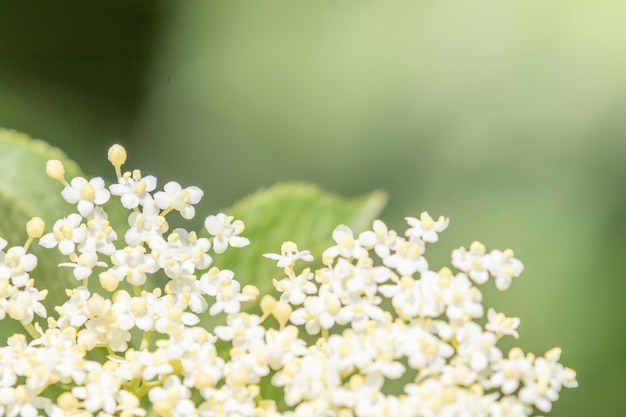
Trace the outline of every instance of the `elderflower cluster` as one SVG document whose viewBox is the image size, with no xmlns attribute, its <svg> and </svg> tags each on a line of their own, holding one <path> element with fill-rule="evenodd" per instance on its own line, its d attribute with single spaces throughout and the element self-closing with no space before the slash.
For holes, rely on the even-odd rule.
<svg viewBox="0 0 626 417">
<path fill-rule="evenodd" d="M 27 224 L 28 239 L 25 245 L 6 248 L 8 243 L 0 238 L 0 319 L 10 318 L 22 324 L 27 334 L 15 333 L 0 350 L 0 416 L 101 417 L 115 416 L 214 417 L 382 417 L 520 417 L 549 412 L 562 387 L 576 387 L 575 372 L 559 363 L 560 349 L 555 348 L 538 357 L 514 347 L 505 355 L 496 344 L 502 337 L 516 336 L 520 320 L 488 308 L 485 324 L 478 324 L 485 314 L 479 285 L 493 278 L 498 289 L 505 290 L 524 268 L 510 250 L 488 252 L 478 241 L 452 252 L 452 269 L 430 270 L 424 251 L 448 225 L 448 218 L 434 219 L 424 212 L 419 218 L 406 218 L 408 226 L 403 237 L 377 219 L 369 230 L 358 235 L 342 224 L 331 233 L 336 244 L 323 251 L 321 269 L 296 268 L 296 263 L 313 261 L 313 254 L 286 241 L 278 254 L 266 254 L 282 270 L 282 278 L 272 280 L 279 295 L 263 294 L 253 285 L 242 286 L 232 271 L 213 266 L 212 254 L 249 245 L 242 222 L 222 213 L 206 217 L 201 233 L 178 228 L 171 230 L 165 217 L 174 210 L 187 220 L 193 218 L 202 190 L 170 182 L 157 192 L 157 178 L 136 171 L 121 173 L 127 153 L 117 144 L 108 151 L 119 181 L 107 187 L 101 178 L 65 180 L 63 166 L 58 160 L 47 163 L 48 175 L 63 183 L 62 197 L 77 210 L 55 223 L 47 234 L 42 220 L 37 218 Z M 59 267 L 71 269 L 76 284 L 65 290 L 66 301 L 49 312 L 43 305 L 48 291 L 38 289 L 32 275 L 38 259 L 27 250 L 37 238 L 41 246 L 56 250 L 69 259 Z M 111 225 L 104 206 L 114 196 L 130 213 L 123 233 Z M 225 317 L 222 324 L 205 329 L 202 317 Z"/>
</svg>

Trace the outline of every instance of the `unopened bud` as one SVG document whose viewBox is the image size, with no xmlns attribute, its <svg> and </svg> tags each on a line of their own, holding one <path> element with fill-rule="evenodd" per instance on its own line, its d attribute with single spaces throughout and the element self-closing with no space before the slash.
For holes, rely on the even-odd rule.
<svg viewBox="0 0 626 417">
<path fill-rule="evenodd" d="M 260 291 L 259 290 L 256 286 L 252 285 L 246 285 L 242 290 L 242 294 L 252 297 L 251 301 L 255 301 L 258 297 L 260 295 Z"/>
<path fill-rule="evenodd" d="M 557 362 L 560 358 L 562 350 L 558 347 L 554 347 L 546 352 L 544 356 L 546 356 L 544 357 L 550 361 L 555 362 Z"/>
<path fill-rule="evenodd" d="M 50 178 L 55 179 L 64 183 L 65 181 L 64 177 L 65 171 L 64 166 L 62 162 L 58 160 L 49 160 L 46 165 L 46 173 Z"/>
<path fill-rule="evenodd" d="M 43 234 L 45 230 L 45 222 L 41 218 L 37 217 L 33 217 L 26 225 L 26 229 L 27 233 L 30 238 L 40 238 Z"/>
<path fill-rule="evenodd" d="M 83 330 L 78 334 L 77 343 L 79 346 L 83 347 L 86 351 L 90 351 L 94 349 L 97 345 L 97 338 L 95 334 L 89 331 Z"/>
<path fill-rule="evenodd" d="M 248 381 L 248 371 L 244 367 L 240 366 L 234 366 L 229 375 L 229 381 L 231 386 L 237 387 L 245 385 Z"/>
<path fill-rule="evenodd" d="M 108 159 L 114 167 L 120 167 L 126 162 L 127 154 L 125 148 L 119 144 L 115 144 L 109 148 L 108 153 Z"/>
<path fill-rule="evenodd" d="M 119 284 L 119 281 L 116 275 L 109 271 L 105 271 L 99 274 L 99 281 L 103 289 L 107 291 L 112 292 L 116 290 Z"/>
<path fill-rule="evenodd" d="M 69 392 L 63 392 L 57 399 L 57 404 L 62 410 L 66 411 L 70 411 L 74 410 L 78 407 L 79 403 L 78 399 L 73 395 Z"/>
<path fill-rule="evenodd" d="M 30 300 L 26 300 L 24 296 L 23 298 L 19 296 L 10 300 L 7 304 L 6 311 L 9 316 L 13 319 L 17 321 L 21 321 L 27 317 L 28 311 L 28 304 Z"/>
<path fill-rule="evenodd" d="M 272 314 L 278 322 L 281 328 L 286 325 L 293 310 L 290 304 L 286 303 L 287 302 L 278 301 L 276 304 Z"/>
<path fill-rule="evenodd" d="M 91 296 L 91 298 L 87 302 L 87 309 L 91 316 L 98 316 L 102 315 L 105 311 L 106 307 L 106 301 L 103 297 L 96 293 Z"/>
<path fill-rule="evenodd" d="M 213 387 L 215 386 L 215 382 L 213 378 L 208 374 L 204 372 L 200 372 L 196 374 L 194 381 L 194 386 L 199 389 L 203 389 Z"/>
<path fill-rule="evenodd" d="M 171 415 L 172 405 L 171 401 L 167 398 L 161 398 L 157 400 L 152 404 L 152 409 L 158 414 L 162 416 L 167 416 Z"/>
<path fill-rule="evenodd" d="M 265 314 L 272 314 L 276 306 L 277 302 L 277 301 L 272 295 L 268 294 L 266 294 L 261 300 L 260 305 L 261 311 Z"/>
</svg>

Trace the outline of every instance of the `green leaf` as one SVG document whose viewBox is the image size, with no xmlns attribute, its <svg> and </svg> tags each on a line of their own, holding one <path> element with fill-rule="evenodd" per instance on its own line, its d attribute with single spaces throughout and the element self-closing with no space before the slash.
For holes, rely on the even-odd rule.
<svg viewBox="0 0 626 417">
<path fill-rule="evenodd" d="M 50 231 L 54 222 L 72 212 L 72 207 L 61 197 L 62 185 L 46 175 L 46 162 L 51 159 L 58 159 L 64 163 L 67 178 L 82 175 L 77 164 L 68 159 L 64 153 L 42 141 L 32 139 L 25 135 L 12 130 L 0 129 L 0 236 L 9 242 L 7 247 L 23 245 L 27 239 L 25 224 L 33 217 L 41 217 L 46 223 L 46 230 Z M 47 288 L 49 292 L 47 305 L 50 306 L 66 298 L 63 290 L 70 283 L 75 284 L 71 269 L 58 267 L 59 262 L 66 262 L 68 258 L 53 250 L 48 250 L 39 246 L 35 241 L 28 250 L 38 256 L 38 266 L 31 274 L 35 279 L 35 286 L 40 289 Z M 3 336 L 8 328 L 5 327 L 11 320 L 3 324 Z"/>
<path fill-rule="evenodd" d="M 29 218 L 36 216 L 43 218 L 46 223 L 50 223 L 59 218 L 66 216 L 71 209 L 70 205 L 63 200 L 60 194 L 63 187 L 56 181 L 49 178 L 46 173 L 46 164 L 49 159 L 57 159 L 62 161 L 65 167 L 67 178 L 83 175 L 77 164 L 71 160 L 60 150 L 49 145 L 43 141 L 30 138 L 26 135 L 15 131 L 0 128 L 0 197 L 4 203 L 10 202 L 18 207 L 15 209 Z M 14 224 L 1 231 L 7 230 L 12 232 L 14 227 L 19 227 L 19 235 L 25 236 L 24 227 Z M 5 219 L 5 223 L 14 223 L 9 219 Z"/>
<path fill-rule="evenodd" d="M 302 183 L 286 183 L 263 189 L 237 203 L 225 213 L 245 222 L 245 231 L 241 234 L 250 239 L 251 245 L 239 249 L 231 248 L 222 255 L 216 255 L 214 264 L 221 269 L 232 269 L 235 273 L 235 277 L 243 284 L 255 284 L 263 294 L 272 291 L 272 278 L 282 278 L 283 271 L 276 267 L 276 262 L 263 257 L 264 253 L 280 253 L 282 243 L 289 240 L 294 241 L 300 250 L 310 250 L 318 261 L 323 250 L 333 242 L 331 235 L 335 227 L 340 224 L 348 225 L 356 234 L 369 227 L 386 203 L 387 197 L 383 191 L 375 191 L 367 195 L 355 198 L 344 198 L 324 191 L 314 185 Z M 302 262 L 301 267 L 307 266 Z"/>
</svg>

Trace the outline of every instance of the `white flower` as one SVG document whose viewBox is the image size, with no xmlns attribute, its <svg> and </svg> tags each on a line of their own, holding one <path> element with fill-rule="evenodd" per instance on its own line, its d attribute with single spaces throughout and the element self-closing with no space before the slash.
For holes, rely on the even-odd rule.
<svg viewBox="0 0 626 417">
<path fill-rule="evenodd" d="M 315 275 L 315 279 L 320 285 L 318 291 L 317 291 L 319 295 L 331 293 L 337 296 L 342 301 L 346 301 L 351 296 L 346 287 L 347 280 L 354 275 L 355 266 L 349 260 L 342 258 L 338 258 L 336 263 L 333 267 L 329 262 L 329 266 L 316 271 Z"/>
<path fill-rule="evenodd" d="M 196 269 L 205 269 L 212 263 L 212 258 L 206 253 L 210 247 L 209 239 L 203 238 L 198 239 L 195 232 L 187 232 L 185 229 L 177 228 L 168 237 L 167 241 L 160 239 L 155 239 L 152 241 L 151 248 L 160 267 L 163 268 L 167 276 L 172 279 L 186 277 L 192 275 Z"/>
<path fill-rule="evenodd" d="M 156 187 L 157 183 L 156 177 L 149 175 L 142 178 L 140 170 L 135 170 L 132 172 L 125 172 L 122 177 L 118 179 L 118 183 L 110 185 L 109 189 L 113 195 L 120 196 L 122 205 L 128 209 L 133 209 L 143 204 L 145 200 L 149 197 L 149 193 L 153 191 Z"/>
<path fill-rule="evenodd" d="M 485 325 L 485 329 L 494 332 L 499 338 L 503 335 L 510 335 L 516 338 L 520 337 L 516 329 L 520 323 L 520 319 L 516 317 L 507 317 L 502 313 L 496 312 L 493 308 L 489 308 L 487 315 L 488 321 L 489 322 Z"/>
<path fill-rule="evenodd" d="M 23 290 L 18 291 L 8 300 L 6 310 L 8 315 L 15 320 L 19 321 L 23 324 L 32 323 L 35 314 L 44 318 L 47 316 L 46 309 L 40 301 L 44 300 L 49 290 L 44 290 L 40 291 L 33 287 L 28 287 Z"/>
<path fill-rule="evenodd" d="M 20 246 L 10 247 L 6 254 L 0 254 L 0 279 L 5 278 L 10 278 L 14 286 L 19 287 L 25 286 L 30 278 L 28 272 L 32 271 L 37 265 L 37 258 L 35 255 L 26 253 L 25 247 Z"/>
<path fill-rule="evenodd" d="M 114 351 L 122 352 L 126 350 L 131 336 L 127 329 L 131 327 L 133 323 L 125 323 L 120 321 L 120 318 L 112 307 L 112 301 L 104 298 L 98 294 L 93 294 L 87 302 L 87 307 L 89 318 L 84 326 L 85 328 L 78 333 L 79 340 L 89 340 L 94 343 L 93 348 L 96 344 L 109 346 Z"/>
<path fill-rule="evenodd" d="M 472 286 L 466 275 L 460 273 L 452 278 L 450 285 L 442 292 L 442 298 L 447 307 L 445 312 L 449 319 L 453 321 L 461 320 L 465 321 L 473 318 L 477 318 L 483 316 L 483 308 L 481 303 L 482 299 L 482 295 L 478 289 Z"/>
<path fill-rule="evenodd" d="M 152 303 L 153 309 L 157 317 L 155 321 L 155 330 L 163 334 L 168 334 L 171 336 L 176 336 L 182 334 L 186 326 L 195 326 L 199 321 L 199 317 L 192 313 L 184 311 L 185 307 L 181 305 L 176 297 L 168 294 L 159 298 Z"/>
<path fill-rule="evenodd" d="M 319 333 L 320 328 L 329 329 L 335 324 L 337 314 L 341 307 L 341 303 L 338 297 L 330 292 L 322 296 L 308 296 L 304 302 L 304 307 L 295 310 L 290 316 L 290 320 L 293 324 L 300 325 L 304 324 L 307 332 L 312 335 Z"/>
<path fill-rule="evenodd" d="M 118 391 L 117 399 L 118 405 L 116 411 L 120 411 L 122 415 L 126 417 L 133 416 L 137 416 L 141 417 L 146 415 L 146 410 L 142 408 L 139 399 L 133 394 L 125 390 Z"/>
<path fill-rule="evenodd" d="M 351 376 L 349 382 L 338 388 L 331 394 L 332 398 L 332 403 L 341 407 L 345 407 L 354 408 L 366 401 L 371 401 L 382 395 L 381 390 L 386 379 L 380 374 L 376 373 L 372 373 L 365 376 L 358 374 Z"/>
<path fill-rule="evenodd" d="M 281 254 L 276 254 L 270 253 L 262 255 L 268 259 L 277 260 L 277 267 L 282 268 L 293 268 L 297 260 L 301 259 L 304 261 L 310 262 L 314 259 L 309 250 L 299 251 L 297 246 L 294 242 L 288 241 L 281 244 Z"/>
<path fill-rule="evenodd" d="M 63 198 L 70 204 L 77 204 L 78 212 L 84 217 L 88 216 L 93 210 L 96 205 L 102 205 L 108 201 L 111 193 L 105 188 L 105 184 L 103 179 L 99 177 L 95 177 L 88 181 L 84 178 L 80 177 L 76 177 L 63 189 L 62 194 Z"/>
<path fill-rule="evenodd" d="M 461 410 L 457 413 L 449 409 L 457 404 L 458 398 L 457 399 L 458 392 L 452 387 L 448 387 L 438 378 L 430 377 L 416 383 L 410 384 L 404 387 L 404 391 L 408 394 L 408 401 L 414 405 L 414 415 L 452 417 L 457 415 L 462 416 Z M 444 394 L 447 398 L 446 405 L 444 405 Z M 483 414 L 468 414 L 471 416 Z M 453 388 L 451 390 L 445 388 Z"/>
<path fill-rule="evenodd" d="M 545 413 L 550 412 L 553 402 L 559 398 L 559 392 L 563 386 L 570 387 L 576 387 L 577 383 L 574 371 L 564 367 L 559 362 L 561 352 L 560 348 L 553 348 L 546 352 L 543 357 L 536 358 L 530 371 L 522 377 L 523 381 L 523 386 L 518 393 L 518 397 L 523 403 L 534 406 Z"/>
<path fill-rule="evenodd" d="M 527 408 L 529 408 L 519 401 L 516 397 L 511 396 L 507 396 L 502 398 L 498 401 L 493 403 L 490 409 L 490 416 L 495 417 L 528 417 Z"/>
<path fill-rule="evenodd" d="M 360 350 L 355 357 L 355 364 L 363 374 L 379 373 L 388 378 L 393 379 L 397 379 L 404 373 L 405 369 L 404 365 L 396 361 L 401 355 L 401 350 L 398 342 L 402 337 L 401 332 L 397 326 L 392 326 L 390 322 L 370 322 L 365 337 L 360 339 Z"/>
<path fill-rule="evenodd" d="M 130 227 L 125 234 L 124 238 L 127 244 L 131 246 L 138 246 L 145 242 L 152 246 L 154 241 L 158 242 L 162 240 L 162 236 L 168 229 L 168 224 L 164 217 L 160 215 L 156 204 L 151 200 L 146 200 L 143 207 L 142 212 L 133 212 L 129 215 L 128 222 Z"/>
<path fill-rule="evenodd" d="M 31 389 L 24 385 L 19 385 L 16 387 L 0 387 L 0 411 L 3 411 L 3 415 L 10 417 L 36 417 L 40 414 L 37 410 L 46 408 L 50 403 L 49 399 L 38 396 L 37 390 Z"/>
<path fill-rule="evenodd" d="M 244 231 L 244 225 L 242 221 L 238 220 L 233 221 L 233 217 L 219 212 L 217 215 L 211 215 L 206 218 L 204 222 L 204 225 L 208 233 L 214 236 L 213 245 L 214 251 L 219 254 L 224 252 L 228 246 L 239 248 L 249 245 L 250 241 L 246 238 L 238 235 Z"/>
<path fill-rule="evenodd" d="M 153 406 L 153 408 L 159 415 L 168 415 L 172 417 L 189 417 L 198 415 L 194 403 L 191 399 L 191 391 L 187 387 L 183 385 L 178 377 L 174 375 L 169 375 L 162 387 L 158 386 L 149 390 L 148 397 Z"/>
<path fill-rule="evenodd" d="M 194 387 L 199 389 L 204 398 L 207 389 L 214 388 L 222 378 L 225 361 L 218 355 L 214 345 L 209 341 L 201 344 L 198 348 L 193 350 L 193 354 L 183 355 L 179 355 L 184 373 L 183 384 L 188 387 Z"/>
<path fill-rule="evenodd" d="M 121 387 L 122 381 L 120 378 L 102 368 L 90 370 L 83 386 L 77 386 L 72 389 L 72 395 L 83 400 L 85 409 L 93 413 L 101 410 L 108 414 L 114 414 L 117 407 L 116 397 Z"/>
<path fill-rule="evenodd" d="M 317 288 L 311 280 L 314 275 L 308 268 L 298 275 L 293 277 L 286 277 L 280 280 L 273 280 L 273 284 L 277 291 L 281 292 L 280 301 L 286 301 L 293 305 L 299 305 L 303 303 L 307 295 L 314 294 L 317 290 Z"/>
<path fill-rule="evenodd" d="M 332 391 L 341 385 L 341 379 L 339 373 L 332 359 L 323 354 L 317 346 L 309 347 L 306 355 L 289 363 L 280 371 L 275 374 L 272 380 L 273 384 L 279 386 L 284 386 L 285 395 L 284 397 L 285 403 L 289 406 L 294 406 L 304 400 L 317 400 L 324 399 L 329 402 Z"/>
<path fill-rule="evenodd" d="M 202 391 L 202 395 L 205 401 L 199 405 L 198 410 L 200 417 L 254 417 L 258 415 L 266 417 L 282 417 L 282 415 L 275 412 L 263 410 L 262 403 L 257 406 L 257 402 L 254 397 L 257 391 L 253 388 L 257 385 L 252 385 L 250 389 L 246 386 L 238 386 L 234 387 L 228 384 L 226 384 L 217 389 L 210 388 Z M 255 414 L 259 412 L 263 414 Z"/>
<path fill-rule="evenodd" d="M 101 205 L 110 197 L 101 180 L 76 178 L 62 192 L 80 211 L 56 222 L 52 232 L 43 236 L 42 220 L 29 224 L 27 244 L 5 250 L 7 242 L 0 237 L 0 319 L 7 316 L 22 323 L 28 334 L 15 333 L 0 350 L 0 417 L 99 417 L 160 415 L 170 417 L 370 417 L 377 416 L 418 417 L 528 417 L 536 409 L 547 412 L 563 387 L 577 387 L 576 372 L 559 364 L 561 350 L 555 347 L 538 358 L 514 347 L 505 359 L 496 344 L 505 334 L 517 337 L 518 319 L 489 309 L 483 326 L 482 293 L 475 287 L 494 275 L 497 288 L 505 290 L 524 267 L 509 250 L 487 252 L 480 242 L 452 252 L 452 264 L 462 272 L 455 275 L 446 267 L 431 272 L 424 256 L 425 242 L 435 242 L 448 224 L 448 218 L 433 219 L 424 211 L 419 219 L 409 217 L 405 239 L 378 220 L 356 238 L 351 228 L 341 224 L 331 233 L 335 243 L 323 252 L 322 269 L 294 271 L 297 260 L 312 261 L 313 256 L 290 241 L 282 243 L 280 254 L 266 254 L 285 274 L 272 282 L 281 295 L 279 300 L 269 294 L 261 298 L 259 315 L 243 311 L 241 303 L 259 299 L 259 288 L 236 281 L 232 271 L 211 267 L 210 246 L 218 253 L 250 243 L 240 235 L 245 225 L 222 213 L 205 218 L 204 226 L 212 238 L 198 238 L 196 232 L 180 228 L 167 235 L 166 215 L 175 210 L 190 219 L 203 192 L 197 187 L 182 188 L 172 181 L 152 197 L 157 178 L 135 171 L 120 174 L 127 155 L 121 146 L 113 146 L 108 154 L 119 181 L 109 190 L 120 197 L 122 207 L 132 210 L 124 236 L 127 246 L 119 251 L 115 246 L 116 233 Z M 59 317 L 49 317 L 42 303 L 48 292 L 36 289 L 30 274 L 38 259 L 25 252 L 39 235 L 41 245 L 67 254 L 75 277 L 86 284 L 65 290 L 68 299 L 55 309 Z M 97 266 L 106 267 L 99 278 L 104 291 L 90 292 L 86 280 Z M 47 174 L 65 184 L 63 163 L 50 161 Z M 252 282 L 260 284 L 269 277 L 251 276 Z M 279 402 L 264 398 L 282 394 Z M 110 268 L 99 256 L 112 259 Z M 198 314 L 208 312 L 208 316 L 202 323 Z M 225 315 L 226 325 L 216 325 Z M 147 284 L 151 292 L 139 288 Z"/>
<path fill-rule="evenodd" d="M 348 259 L 356 258 L 357 259 L 365 258 L 369 256 L 367 250 L 360 245 L 359 241 L 355 239 L 353 231 L 347 225 L 339 225 L 333 230 L 332 235 L 333 240 L 338 244 L 328 248 L 322 254 L 323 258 L 330 258 L 334 259 L 338 256 Z"/>
<path fill-rule="evenodd" d="M 249 353 L 238 350 L 234 350 L 229 361 L 225 363 L 224 368 L 225 383 L 230 386 L 235 387 L 251 384 L 257 384 L 261 382 L 261 378 L 269 374 L 270 370 L 268 365 L 263 360 L 259 360 L 257 353 L 253 351 Z"/>
<path fill-rule="evenodd" d="M 109 269 L 120 281 L 125 280 L 133 286 L 142 286 L 146 281 L 147 274 L 155 273 L 159 269 L 154 258 L 151 254 L 146 254 L 146 250 L 144 246 L 128 247 L 117 251 L 111 256 L 111 260 L 113 267 Z"/>
<path fill-rule="evenodd" d="M 228 314 L 234 314 L 240 312 L 240 303 L 252 300 L 252 296 L 246 295 L 240 293 L 241 286 L 239 282 L 233 279 L 226 278 L 219 281 L 220 287 L 216 295 L 216 301 L 209 309 L 209 315 L 215 315 L 223 311 Z"/>
<path fill-rule="evenodd" d="M 487 267 L 489 262 L 489 255 L 487 255 L 485 246 L 479 242 L 475 241 L 470 246 L 469 251 L 462 247 L 453 251 L 452 254 L 452 265 L 454 266 L 463 272 L 467 273 L 473 281 L 479 284 L 485 283 L 488 279 L 489 275 Z"/>
<path fill-rule="evenodd" d="M 260 317 L 254 314 L 240 313 L 241 314 L 227 316 L 227 326 L 215 326 L 215 334 L 222 340 L 231 341 L 234 347 L 249 349 L 252 345 L 257 344 L 263 340 L 266 330 L 260 323 Z"/>
<path fill-rule="evenodd" d="M 508 358 L 504 359 L 495 363 L 493 368 L 494 372 L 490 378 L 490 382 L 494 387 L 498 387 L 504 394 L 512 394 L 518 389 L 521 380 L 531 373 L 532 367 L 532 361 L 518 348 L 514 348 L 509 351 Z"/>
<path fill-rule="evenodd" d="M 404 402 L 402 397 L 398 397 L 391 395 L 385 395 L 381 393 L 376 394 L 364 398 L 355 405 L 356 416 L 407 416 L 422 415 L 414 413 L 416 408 Z M 447 416 L 450 414 L 441 414 Z"/>
<path fill-rule="evenodd" d="M 361 233 L 358 238 L 360 245 L 367 249 L 373 249 L 378 256 L 383 259 L 389 255 L 391 250 L 395 250 L 398 243 L 403 240 L 398 237 L 396 231 L 388 229 L 385 223 L 380 220 L 375 220 L 372 226 L 372 230 L 366 231 Z"/>
<path fill-rule="evenodd" d="M 486 369 L 490 363 L 495 362 L 501 359 L 502 353 L 496 346 L 497 339 L 493 333 L 487 332 L 483 332 L 481 327 L 475 323 L 470 321 L 465 323 L 456 330 L 456 338 L 459 346 L 457 348 L 457 357 L 461 358 L 473 371 L 480 372 Z"/>
<path fill-rule="evenodd" d="M 441 295 L 441 288 L 439 282 L 439 274 L 429 271 L 422 273 L 422 279 L 418 280 L 408 276 L 403 276 L 397 285 L 384 285 L 380 287 L 381 293 L 387 297 L 392 299 L 392 303 L 401 318 L 408 319 L 423 316 L 436 318 L 444 312 L 445 308 Z"/>
<path fill-rule="evenodd" d="M 87 301 L 91 294 L 87 288 L 83 286 L 71 289 L 67 289 L 66 293 L 69 298 L 62 306 L 55 307 L 55 309 L 59 315 L 57 322 L 58 328 L 64 328 L 70 326 L 78 328 L 82 326 L 87 320 L 89 313 L 87 309 Z"/>
<path fill-rule="evenodd" d="M 423 257 L 424 249 L 423 243 L 420 243 L 412 241 L 404 241 L 398 244 L 396 253 L 384 258 L 383 262 L 385 266 L 395 269 L 400 275 L 411 275 L 418 271 L 421 272 L 428 270 L 428 264 L 425 258 Z"/>
<path fill-rule="evenodd" d="M 8 301 L 6 298 L 2 297 L 0 297 L 0 320 L 2 320 L 6 317 L 6 313 Z M 0 280 L 0 286 L 4 285 L 3 284 L 2 280 L 1 282 Z M 7 281 L 3 281 L 7 283 L 8 283 L 8 279 Z"/>
<path fill-rule="evenodd" d="M 203 191 L 199 188 L 195 186 L 191 186 L 184 189 L 176 182 L 171 181 L 164 185 L 164 191 L 160 191 L 154 194 L 154 200 L 157 206 L 158 207 L 163 210 L 168 210 L 172 209 L 180 212 L 181 216 L 185 219 L 190 219 L 194 217 L 195 213 L 195 209 L 193 205 L 199 202 L 203 195 Z"/>
<path fill-rule="evenodd" d="M 265 359 L 269 366 L 274 370 L 280 369 L 281 367 L 294 360 L 296 356 L 303 356 L 306 352 L 306 346 L 304 341 L 298 337 L 298 328 L 294 326 L 290 325 L 281 330 L 277 330 L 272 328 L 268 329 L 265 333 L 265 343 L 261 345 Z"/>
<path fill-rule="evenodd" d="M 455 352 L 454 348 L 450 345 L 442 341 L 428 330 L 418 321 L 414 321 L 404 330 L 399 332 L 398 344 L 402 354 L 408 358 L 408 363 L 410 367 L 425 374 L 434 374 L 439 373 L 448 358 L 452 357 Z"/>
<path fill-rule="evenodd" d="M 76 334 L 75 329 L 66 329 L 62 331 L 56 328 L 52 328 L 45 331 L 41 337 L 30 342 L 28 350 L 28 362 L 29 370 L 20 369 L 28 374 L 26 381 L 27 387 L 42 390 L 48 386 L 51 379 L 67 384 L 74 382 L 81 385 L 87 376 L 84 367 L 86 363 L 84 359 L 85 353 L 84 349 L 76 345 Z"/>
<path fill-rule="evenodd" d="M 405 218 L 410 228 L 406 230 L 405 235 L 410 238 L 416 240 L 421 240 L 425 242 L 438 242 L 438 234 L 446 229 L 449 223 L 449 219 L 441 216 L 435 222 L 428 212 L 422 212 L 419 219 L 412 217 L 407 217 Z"/>
<path fill-rule="evenodd" d="M 113 242 L 117 239 L 117 234 L 111 226 L 109 222 L 107 213 L 100 207 L 96 207 L 88 218 L 85 231 L 86 235 L 84 241 L 79 242 L 78 251 L 82 253 L 91 252 L 98 252 L 107 255 L 112 255 L 116 249 Z"/>
<path fill-rule="evenodd" d="M 531 405 L 544 412 L 550 412 L 552 408 L 552 403 L 557 400 L 559 396 L 558 391 L 560 388 L 557 381 L 553 380 L 552 364 L 544 358 L 537 358 L 530 373 L 524 379 L 523 385 L 518 394 L 518 398 L 527 405 Z"/>
<path fill-rule="evenodd" d="M 84 242 L 86 238 L 86 226 L 82 225 L 81 226 L 82 218 L 79 214 L 74 213 L 65 218 L 57 220 L 54 224 L 52 233 L 45 234 L 40 238 L 39 243 L 42 246 L 48 248 L 52 248 L 58 245 L 58 249 L 62 254 L 67 255 L 74 252 L 76 244 Z"/>
<path fill-rule="evenodd" d="M 164 348 L 158 348 L 154 351 L 143 350 L 134 352 L 133 362 L 141 364 L 143 369 L 141 375 L 147 381 L 151 381 L 156 378 L 160 379 L 164 376 L 173 373 L 174 369 L 171 363 L 167 350 Z"/>
<path fill-rule="evenodd" d="M 212 296 L 216 296 L 222 287 L 222 281 L 227 280 L 234 280 L 234 272 L 227 270 L 220 270 L 216 267 L 212 267 L 208 272 L 203 274 L 200 279 L 200 288 L 204 294 Z"/>
<path fill-rule="evenodd" d="M 345 289 L 349 298 L 358 298 L 364 295 L 370 297 L 376 295 L 379 285 L 386 282 L 396 275 L 388 268 L 384 266 L 373 266 L 373 260 L 369 258 L 363 258 L 358 261 L 357 265 L 348 269 L 348 273 L 345 279 Z"/>
<path fill-rule="evenodd" d="M 70 258 L 73 262 L 60 263 L 59 266 L 70 267 L 74 268 L 73 275 L 78 280 L 82 280 L 87 278 L 91 275 L 93 270 L 97 266 L 105 267 L 109 266 L 103 261 L 99 261 L 98 256 L 95 252 L 88 252 L 86 253 L 82 253 L 79 257 L 73 254 Z"/>
<path fill-rule="evenodd" d="M 513 251 L 509 249 L 504 251 L 496 250 L 492 250 L 489 254 L 487 267 L 489 271 L 495 278 L 495 283 L 497 288 L 502 291 L 508 289 L 513 278 L 518 277 L 523 271 L 524 267 L 521 261 L 513 257 L 514 255 Z"/>
<path fill-rule="evenodd" d="M 385 320 L 385 316 L 384 311 L 376 304 L 380 304 L 380 297 L 372 297 L 369 299 L 363 298 L 348 305 L 341 308 L 337 314 L 336 319 L 337 323 L 342 324 L 349 324 L 351 328 L 358 332 L 364 331 L 370 319 L 381 322 Z"/>
<path fill-rule="evenodd" d="M 126 293 L 121 291 L 116 294 L 115 301 L 112 306 L 113 311 L 114 311 L 121 326 L 125 330 L 129 330 L 136 327 L 144 331 L 150 331 L 154 330 L 155 322 L 157 315 L 155 309 L 159 305 L 155 302 L 157 298 L 155 294 L 142 291 L 141 295 L 137 297 L 131 297 Z"/>
<path fill-rule="evenodd" d="M 172 279 L 168 284 L 168 289 L 173 295 L 177 297 L 177 302 L 183 305 L 187 305 L 193 312 L 197 314 L 205 312 L 208 308 L 208 303 L 204 296 L 204 292 L 202 291 L 200 282 L 194 275 L 183 277 L 177 277 L 176 279 Z"/>
</svg>

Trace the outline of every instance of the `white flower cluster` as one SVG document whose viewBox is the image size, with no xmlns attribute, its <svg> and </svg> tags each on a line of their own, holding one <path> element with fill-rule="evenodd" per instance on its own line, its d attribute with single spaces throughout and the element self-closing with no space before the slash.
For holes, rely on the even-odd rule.
<svg viewBox="0 0 626 417">
<path fill-rule="evenodd" d="M 5 249 L 8 243 L 0 238 L 0 320 L 7 316 L 23 324 L 29 335 L 14 334 L 0 350 L 0 416 L 103 417 L 113 416 L 216 417 L 383 417 L 519 417 L 532 415 L 537 410 L 548 413 L 561 388 L 577 386 L 574 371 L 559 364 L 560 350 L 555 347 L 540 358 L 515 347 L 505 356 L 495 344 L 507 334 L 516 337 L 519 320 L 489 309 L 484 327 L 474 321 L 485 316 L 478 287 L 493 276 L 499 289 L 505 290 L 524 268 L 510 250 L 488 252 L 478 243 L 453 251 L 451 264 L 461 272 L 455 273 L 447 268 L 432 272 L 424 255 L 427 242 L 435 242 L 448 224 L 448 218 L 433 219 L 427 214 L 407 219 L 408 227 L 403 238 L 380 221 L 356 237 L 348 226 L 338 226 L 332 235 L 337 244 L 323 251 L 323 268 L 295 270 L 296 262 L 314 260 L 310 252 L 300 251 L 294 242 L 284 242 L 280 254 L 267 254 L 285 274 L 272 282 L 280 297 L 267 294 L 259 299 L 260 315 L 244 311 L 241 303 L 255 303 L 260 295 L 256 286 L 242 286 L 231 271 L 217 269 L 210 254 L 248 245 L 243 223 L 223 213 L 205 218 L 206 239 L 181 228 L 170 231 L 165 216 L 175 210 L 185 219 L 192 218 L 203 191 L 171 182 L 158 192 L 156 178 L 136 171 L 120 173 L 127 154 L 117 144 L 108 152 L 119 181 L 107 188 L 102 179 L 74 178 L 67 184 L 61 162 L 49 161 L 48 174 L 64 183 L 63 197 L 78 210 L 55 223 L 50 233 L 44 234 L 43 221 L 34 218 L 27 226 L 29 238 L 26 245 Z M 78 285 L 66 290 L 67 300 L 49 317 L 42 303 L 48 293 L 37 290 L 29 273 L 36 268 L 37 258 L 26 250 L 37 237 L 41 246 L 57 249 L 71 261 L 59 266 L 72 268 Z M 129 212 L 127 229 L 121 239 L 110 224 L 104 206 L 113 194 Z M 226 316 L 225 324 L 206 330 L 201 324 L 201 314 Z M 102 290 L 90 290 L 93 276 L 97 276 Z M 402 387 L 393 393 L 389 380 L 400 380 Z M 167 284 L 159 288 L 154 277 L 161 273 Z M 45 330 L 34 318 L 35 314 L 47 319 Z"/>
</svg>

